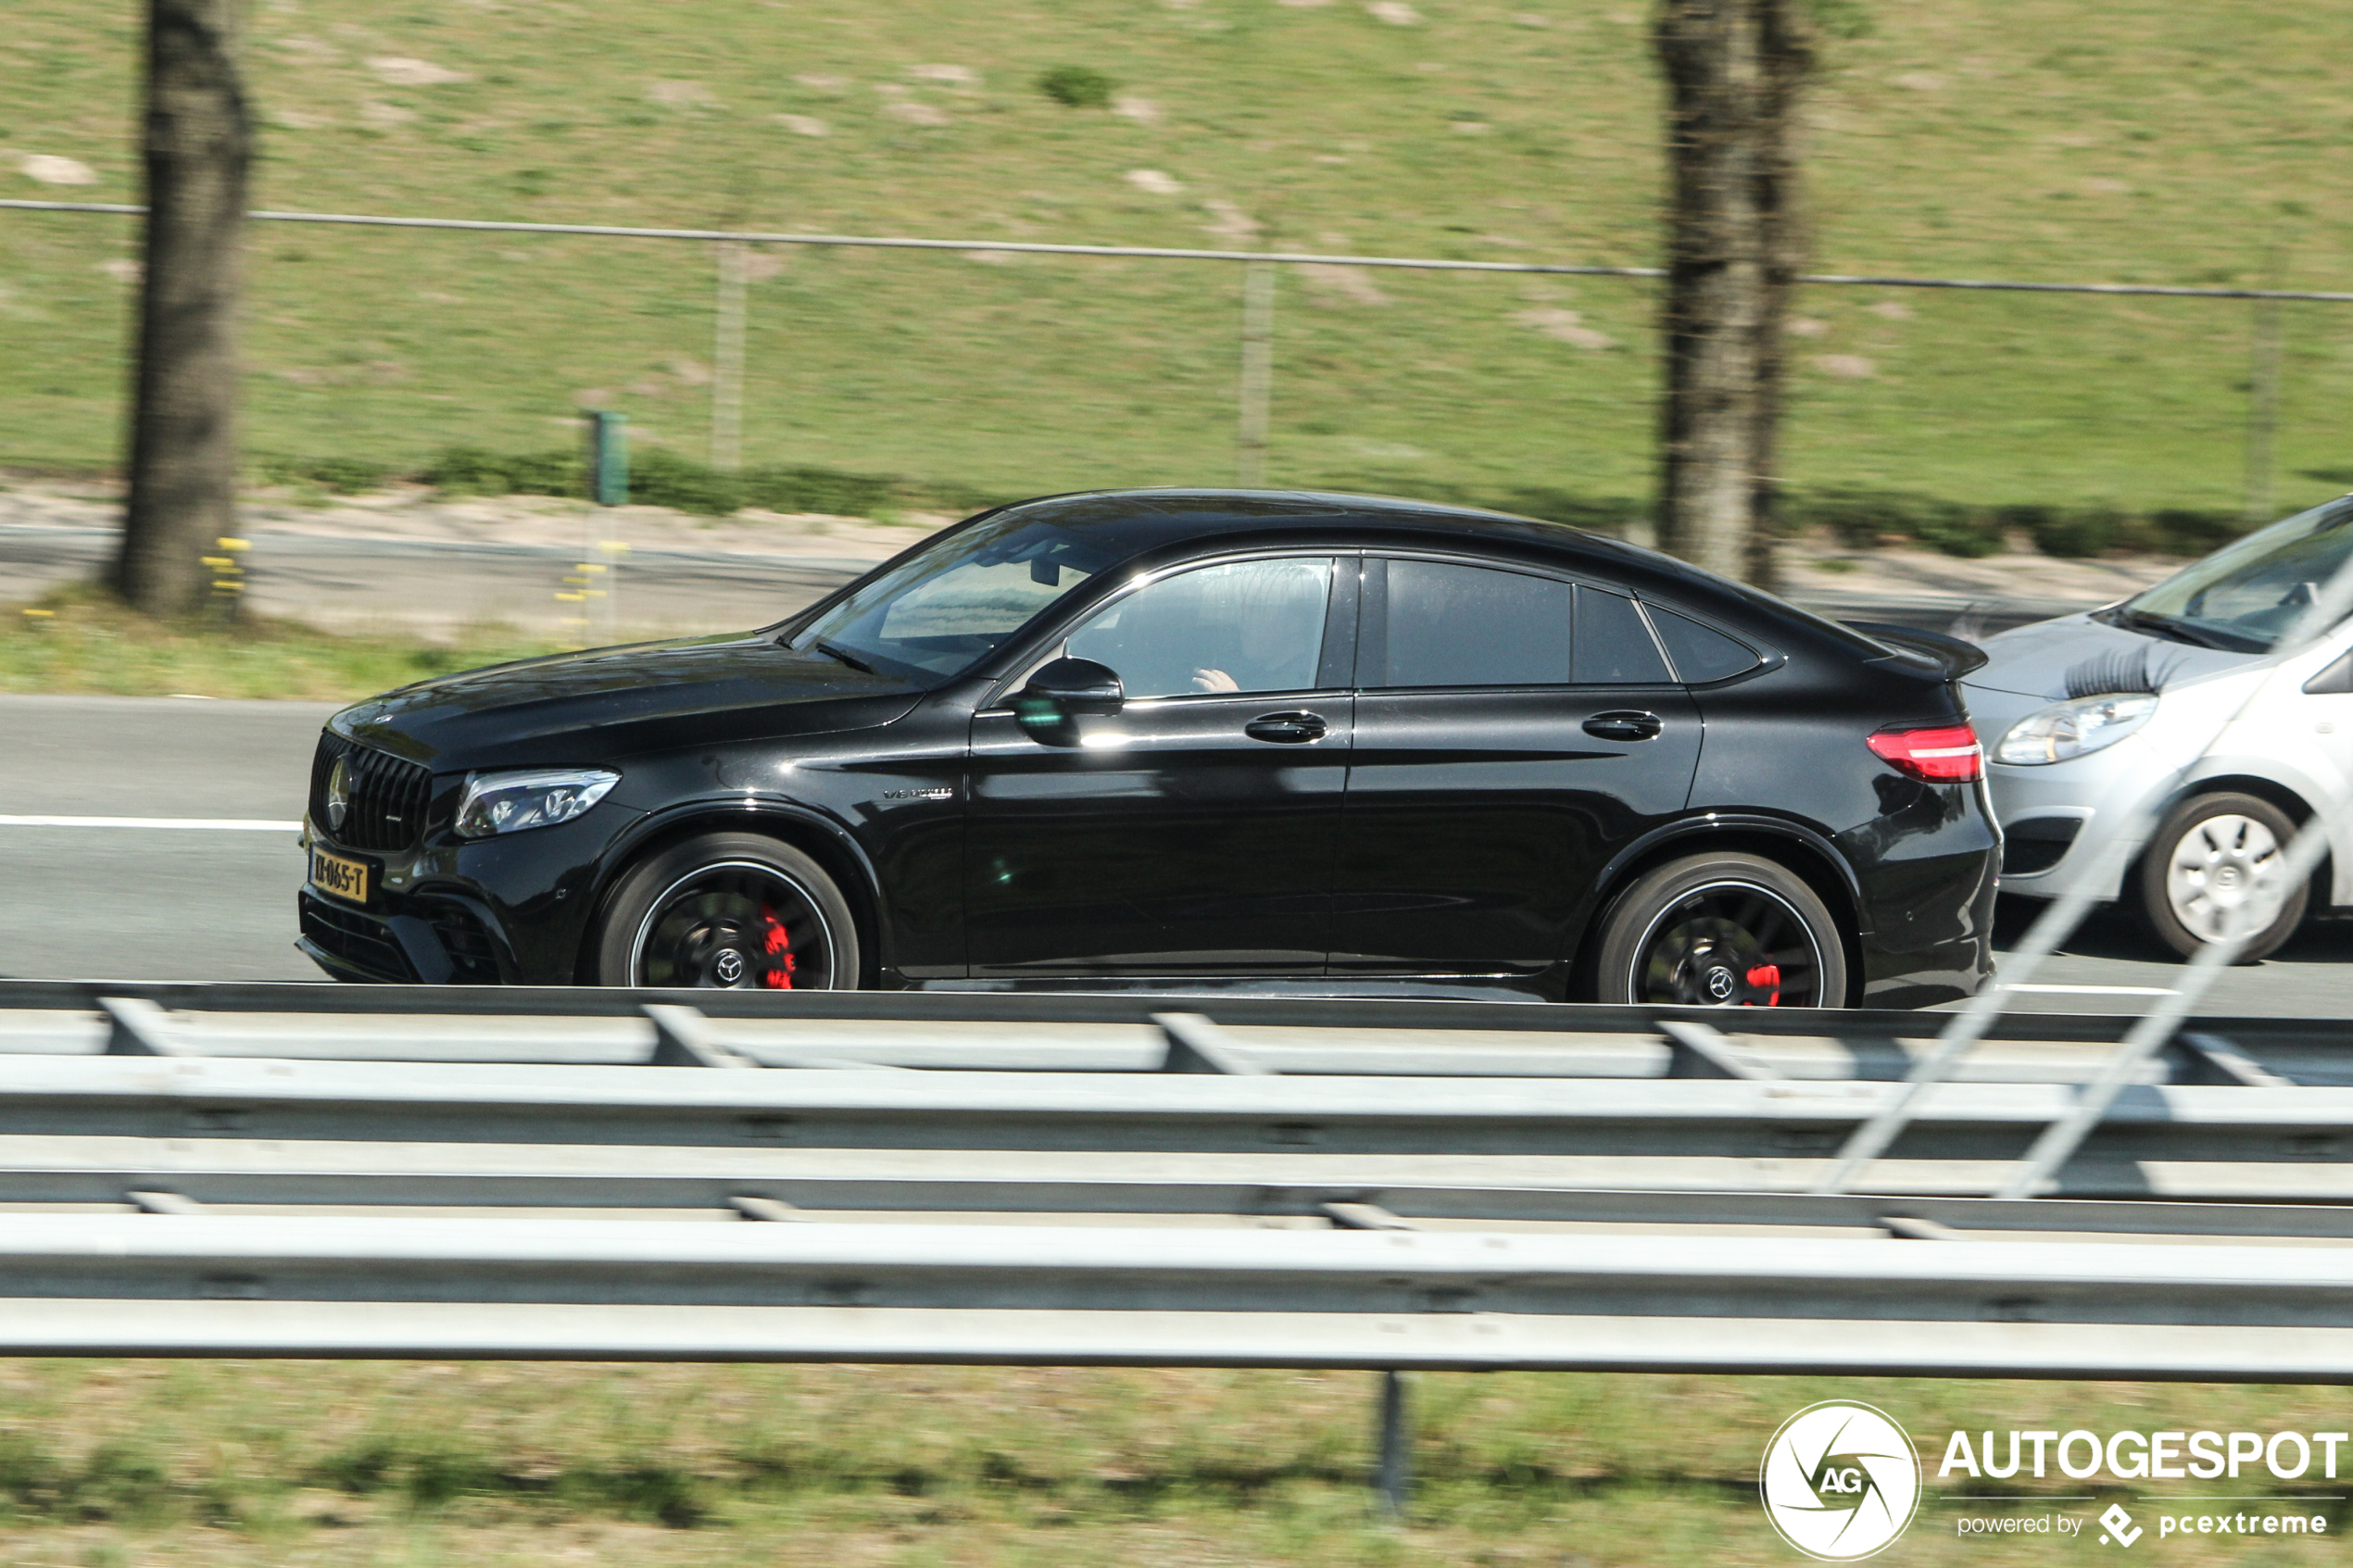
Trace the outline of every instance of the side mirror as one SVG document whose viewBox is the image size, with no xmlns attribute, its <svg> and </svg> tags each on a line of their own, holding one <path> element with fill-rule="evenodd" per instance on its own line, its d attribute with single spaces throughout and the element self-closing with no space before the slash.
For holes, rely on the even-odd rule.
<svg viewBox="0 0 2353 1568">
<path fill-rule="evenodd" d="M 1040 667 L 1013 700 L 1016 720 L 1026 732 L 1052 734 L 1081 714 L 1107 715 L 1120 712 L 1125 701 L 1124 686 L 1116 673 L 1100 662 L 1063 657 Z"/>
</svg>

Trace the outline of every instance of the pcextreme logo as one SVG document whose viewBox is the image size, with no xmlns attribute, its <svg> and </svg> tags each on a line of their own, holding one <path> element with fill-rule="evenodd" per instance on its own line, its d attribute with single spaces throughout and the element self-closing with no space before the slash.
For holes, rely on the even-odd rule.
<svg viewBox="0 0 2353 1568">
<path fill-rule="evenodd" d="M 1767 1446 L 1759 1474 L 1759 1498 L 1775 1530 L 1794 1549 L 1819 1561 L 1846 1562 L 1870 1557 L 1898 1539 L 1912 1519 L 1920 1497 L 1920 1467 L 1910 1438 L 1894 1420 L 1871 1406 L 1828 1400 L 1805 1409 L 1784 1423 Z"/>
</svg>

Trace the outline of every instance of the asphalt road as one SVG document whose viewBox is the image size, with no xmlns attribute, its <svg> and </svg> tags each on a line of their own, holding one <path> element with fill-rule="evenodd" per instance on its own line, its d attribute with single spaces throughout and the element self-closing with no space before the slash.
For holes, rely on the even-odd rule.
<svg viewBox="0 0 2353 1568">
<path fill-rule="evenodd" d="M 335 705 L 322 703 L 0 696 L 0 977 L 309 980 L 319 972 L 295 951 L 294 892 L 305 874 L 297 834 L 318 730 Z M 58 817 L 279 824 L 177 827 L 50 825 L 23 820 Z"/>
<path fill-rule="evenodd" d="M 320 976 L 295 950 L 294 895 L 305 871 L 296 838 L 316 734 L 332 705 L 166 698 L 0 696 L 0 977 L 310 980 Z M 2120 917 L 2092 921 L 2037 977 L 2042 989 L 2018 999 L 2025 1010 L 2133 1013 L 2146 1009 L 2181 973 Z M 2353 921 L 2316 924 L 2270 961 L 2228 972 L 2198 1010 L 2208 1015 L 2353 1016 Z M 2005 909 L 1996 936 L 2007 948 L 2038 908 L 2024 902 Z M 44 822 L 53 818 L 114 818 L 105 824 Z M 158 819 L 209 826 L 142 825 Z"/>
</svg>

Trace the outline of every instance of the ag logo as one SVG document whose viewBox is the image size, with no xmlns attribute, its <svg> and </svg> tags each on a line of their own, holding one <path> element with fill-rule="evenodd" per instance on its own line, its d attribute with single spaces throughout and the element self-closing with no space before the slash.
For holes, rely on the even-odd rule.
<svg viewBox="0 0 2353 1568">
<path fill-rule="evenodd" d="M 1803 1553 L 1819 1560 L 1843 1562 L 1870 1557 L 1894 1541 L 1907 1526 L 1919 1499 L 1919 1465 L 1910 1439 L 1892 1419 L 1869 1406 L 1827 1401 L 1803 1410 L 1783 1424 L 1768 1446 L 1760 1470 L 1759 1493 L 1769 1520 L 1784 1540 Z"/>
</svg>

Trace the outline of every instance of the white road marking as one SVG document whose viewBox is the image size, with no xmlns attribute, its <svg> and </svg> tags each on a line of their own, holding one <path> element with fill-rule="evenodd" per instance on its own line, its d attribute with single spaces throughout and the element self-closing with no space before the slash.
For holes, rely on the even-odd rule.
<svg viewBox="0 0 2353 1568">
<path fill-rule="evenodd" d="M 42 815 L 0 815 L 0 827 L 194 830 L 299 833 L 300 822 L 249 819 L 201 819 Z"/>
<path fill-rule="evenodd" d="M 2177 995 L 2176 991 L 2171 988 L 2120 985 L 2042 984 L 2020 984 L 2007 988 L 2015 993 L 2138 996 L 2157 997 Z"/>
</svg>

